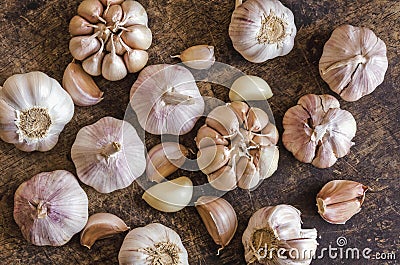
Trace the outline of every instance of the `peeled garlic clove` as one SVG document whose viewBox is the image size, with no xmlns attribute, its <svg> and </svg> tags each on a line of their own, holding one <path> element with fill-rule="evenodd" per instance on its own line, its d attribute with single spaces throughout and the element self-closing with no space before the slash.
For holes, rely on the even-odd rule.
<svg viewBox="0 0 400 265">
<path fill-rule="evenodd" d="M 179 178 L 157 184 L 153 186 L 146 190 L 142 197 L 150 206 L 160 211 L 167 212 L 176 212 L 182 209 L 188 205 L 192 197 L 193 191 L 193 186 L 192 182 L 189 178 L 185 177 L 179 177 Z"/>
<path fill-rule="evenodd" d="M 97 76 L 101 75 L 102 64 L 105 54 L 101 48 L 100 49 L 100 50 L 94 54 L 87 58 L 82 62 L 82 66 L 86 73 L 87 72 L 89 74 L 93 76 Z"/>
<path fill-rule="evenodd" d="M 236 175 L 238 180 L 237 185 L 240 188 L 250 190 L 248 189 L 252 189 L 256 187 L 260 180 L 259 172 L 257 170 L 252 160 L 246 157 L 241 157 L 237 163 L 236 166 Z"/>
<path fill-rule="evenodd" d="M 103 92 L 101 91 L 93 80 L 84 70 L 78 63 L 72 62 L 67 67 L 64 72 L 63 79 L 63 86 L 66 91 L 70 94 L 75 104 L 79 106 L 90 106 L 99 103 L 102 99 Z"/>
<path fill-rule="evenodd" d="M 116 54 L 110 53 L 105 55 L 103 60 L 102 67 L 102 74 L 104 78 L 111 81 L 115 81 L 123 79 L 127 74 L 127 70 L 124 63 L 123 59 L 118 55 Z"/>
<path fill-rule="evenodd" d="M 266 127 L 269 122 L 269 118 L 267 113 L 261 109 L 255 107 L 251 107 L 248 112 L 247 121 L 247 129 L 250 131 L 257 132 L 261 131 L 264 127 Z"/>
<path fill-rule="evenodd" d="M 165 178 L 173 173 L 183 165 L 185 161 L 188 154 L 188 151 L 186 147 L 180 144 L 173 142 L 164 142 L 153 147 L 148 153 L 147 159 L 146 174 L 149 180 L 159 182 L 163 181 Z"/>
<path fill-rule="evenodd" d="M 109 39 L 106 44 L 106 51 L 111 52 L 112 52 L 112 45 L 114 44 L 116 54 L 121 55 L 123 55 L 126 51 L 125 47 L 122 45 L 120 41 L 121 39 L 120 37 L 116 35 L 112 35 L 113 40 Z"/>
<path fill-rule="evenodd" d="M 122 7 L 119 5 L 111 5 L 107 10 L 107 12 L 104 12 L 103 17 L 107 23 L 107 25 L 115 25 L 113 24 L 121 20 L 123 15 Z"/>
<path fill-rule="evenodd" d="M 71 38 L 71 39 L 69 43 L 69 49 L 73 57 L 78 60 L 83 60 L 96 52 L 100 49 L 100 43 L 95 37 L 89 36 L 78 36 Z"/>
<path fill-rule="evenodd" d="M 121 5 L 124 15 L 122 23 L 125 27 L 128 27 L 137 24 L 139 24 L 147 26 L 148 20 L 147 12 L 144 8 L 139 2 L 130 0 L 125 0 L 127 1 L 123 1 Z"/>
<path fill-rule="evenodd" d="M 229 92 L 229 99 L 232 101 L 242 101 L 261 100 L 265 100 L 271 98 L 273 94 L 271 89 L 267 82 L 261 78 L 256 76 L 246 75 L 240 77 L 234 81 Z"/>
<path fill-rule="evenodd" d="M 96 23 L 99 22 L 99 19 L 103 13 L 103 5 L 97 0 L 85 0 L 81 2 L 81 3 L 78 7 L 78 13 L 79 15 L 87 20 L 92 23 Z"/>
<path fill-rule="evenodd" d="M 133 50 L 129 51 L 124 54 L 124 61 L 126 66 L 129 73 L 134 73 L 138 72 L 142 69 L 144 68 L 148 61 L 148 54 L 146 51 L 133 49 L 135 50 Z"/>
<path fill-rule="evenodd" d="M 179 55 L 171 56 L 174 58 L 176 57 L 181 59 L 182 62 L 187 66 L 191 68 L 200 70 L 204 69 L 208 69 L 214 64 L 215 60 L 214 52 L 214 48 L 213 46 L 205 45 L 197 45 L 189 48 L 185 50 Z"/>
<path fill-rule="evenodd" d="M 269 177 L 276 171 L 278 167 L 279 155 L 279 150 L 277 146 L 264 146 L 266 147 L 261 147 L 259 154 L 260 154 L 259 161 L 260 166 L 258 166 L 258 168 L 260 179 L 265 179 Z"/>
<path fill-rule="evenodd" d="M 213 109 L 209 114 L 206 119 L 206 124 L 210 127 L 214 129 L 224 136 L 235 136 L 237 132 L 239 129 L 239 123 L 236 116 L 235 112 L 228 106 L 226 105 L 222 105 L 224 106 L 219 106 Z"/>
<path fill-rule="evenodd" d="M 197 162 L 200 169 L 203 173 L 208 174 L 212 173 L 212 172 L 216 171 L 225 165 L 229 161 L 230 157 L 230 151 L 226 146 L 220 145 L 213 145 L 215 146 L 210 146 L 200 149 L 197 155 Z"/>
<path fill-rule="evenodd" d="M 77 35 L 88 35 L 93 33 L 94 29 L 89 22 L 80 16 L 79 15 L 75 15 L 71 20 L 69 24 L 69 33 L 74 36 Z"/>
<path fill-rule="evenodd" d="M 317 195 L 317 200 L 318 212 L 325 221 L 334 224 L 343 224 L 361 210 L 361 206 L 365 198 L 365 194 L 368 189 L 368 187 L 358 182 L 346 180 L 333 180 L 326 184 Z"/>
<path fill-rule="evenodd" d="M 151 46 L 152 40 L 152 34 L 150 30 L 147 26 L 137 24 L 139 25 L 133 25 L 128 27 L 127 30 L 122 33 L 121 37 L 125 43 L 134 49 L 146 50 Z"/>
<path fill-rule="evenodd" d="M 80 240 L 80 244 L 90 249 L 97 240 L 106 238 L 114 235 L 128 230 L 129 228 L 122 219 L 113 214 L 107 213 L 97 213 L 90 216 L 84 228 L 81 233 Z"/>
<path fill-rule="evenodd" d="M 219 197 L 211 196 L 202 196 L 196 201 L 195 206 L 202 220 L 205 225 L 207 230 L 213 239 L 216 244 L 221 245 L 220 250 L 229 244 L 235 233 L 238 225 L 237 217 L 236 213 L 230 203 L 224 199 Z"/>
<path fill-rule="evenodd" d="M 211 186 L 215 188 L 216 189 L 223 191 L 228 191 L 232 190 L 236 188 L 237 179 L 236 178 L 236 174 L 232 167 L 228 166 L 225 166 L 212 173 L 208 174 L 208 180 Z"/>
<path fill-rule="evenodd" d="M 229 144 L 228 140 L 221 136 L 218 132 L 211 128 L 205 125 L 198 130 L 196 138 L 195 137 L 196 144 L 199 149 L 212 145 L 227 145 Z"/>
</svg>

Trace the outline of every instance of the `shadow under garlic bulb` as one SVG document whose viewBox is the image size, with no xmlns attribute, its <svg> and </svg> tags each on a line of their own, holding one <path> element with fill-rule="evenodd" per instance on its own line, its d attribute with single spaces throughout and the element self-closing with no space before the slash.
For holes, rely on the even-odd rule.
<svg viewBox="0 0 400 265">
<path fill-rule="evenodd" d="M 77 60 L 82 61 L 82 67 L 87 73 L 93 76 L 97 76 L 102 75 L 106 80 L 115 81 L 123 79 L 129 73 L 139 72 L 146 64 L 148 60 L 148 53 L 145 51 L 151 46 L 152 40 L 152 34 L 147 25 L 148 21 L 147 14 L 144 8 L 139 2 L 131 0 L 120 1 L 106 0 L 85 0 L 78 6 L 78 14 L 71 19 L 69 27 L 69 31 L 72 36 L 69 45 L 69 49 L 73 57 Z"/>
</svg>

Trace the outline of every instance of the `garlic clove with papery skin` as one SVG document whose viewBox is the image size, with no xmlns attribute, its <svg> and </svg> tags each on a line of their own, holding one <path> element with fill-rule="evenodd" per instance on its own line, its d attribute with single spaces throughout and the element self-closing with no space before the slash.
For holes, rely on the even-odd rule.
<svg viewBox="0 0 400 265">
<path fill-rule="evenodd" d="M 131 25 L 139 24 L 147 26 L 148 22 L 148 18 L 146 10 L 144 8 L 139 2 L 131 0 L 126 0 L 121 3 L 121 6 L 124 13 L 124 16 L 122 20 L 122 24 L 126 27 L 133 26 Z"/>
<path fill-rule="evenodd" d="M 100 42 L 95 37 L 91 36 L 76 36 L 72 38 L 71 39 L 69 43 L 69 49 L 73 57 L 78 60 L 83 60 L 85 59 L 99 50 L 101 46 Z"/>
<path fill-rule="evenodd" d="M 262 100 L 270 99 L 273 95 L 271 88 L 265 80 L 256 76 L 246 75 L 242 76 L 235 80 L 230 89 L 229 94 L 229 99 L 232 101 L 241 101 Z"/>
<path fill-rule="evenodd" d="M 179 58 L 182 62 L 182 63 L 191 68 L 199 70 L 208 69 L 214 64 L 215 60 L 214 52 L 214 48 L 213 46 L 205 45 L 198 45 L 187 48 L 186 50 L 185 50 L 179 55 L 175 55 L 170 57 L 173 58 Z"/>
<path fill-rule="evenodd" d="M 124 61 L 126 66 L 129 73 L 135 73 L 140 71 L 147 63 L 149 57 L 147 52 L 142 50 L 138 50 L 132 49 L 124 54 Z"/>
<path fill-rule="evenodd" d="M 150 30 L 147 26 L 138 24 L 139 25 L 133 25 L 127 28 L 127 30 L 122 33 L 121 37 L 124 42 L 132 48 L 135 49 L 147 50 L 151 45 L 152 41 L 152 34 Z"/>
<path fill-rule="evenodd" d="M 116 119 L 112 117 L 104 117 L 95 123 L 84 127 L 79 131 L 71 150 L 71 156 L 76 168 L 78 178 L 84 183 L 92 187 L 102 193 L 109 193 L 115 190 L 128 187 L 137 178 L 144 172 L 146 164 L 144 153 L 144 145 L 133 126 L 125 121 Z"/>
<path fill-rule="evenodd" d="M 88 218 L 88 199 L 86 194 L 79 184 L 75 177 L 70 172 L 63 170 L 58 170 L 51 172 L 43 172 L 38 174 L 21 184 L 16 191 L 14 197 L 14 220 L 20 228 L 23 236 L 26 240 L 35 245 L 42 246 L 46 245 L 55 246 L 61 246 L 68 242 L 72 236 L 82 230 L 86 223 Z"/>
<path fill-rule="evenodd" d="M 74 36 L 79 35 L 85 35 L 92 34 L 94 30 L 94 27 L 86 20 L 80 16 L 78 14 L 71 19 L 69 26 L 69 33 Z"/>
</svg>

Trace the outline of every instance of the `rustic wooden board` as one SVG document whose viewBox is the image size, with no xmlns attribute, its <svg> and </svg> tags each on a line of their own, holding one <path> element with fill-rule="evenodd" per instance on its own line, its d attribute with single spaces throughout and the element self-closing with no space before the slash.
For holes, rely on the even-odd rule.
<svg viewBox="0 0 400 265">
<path fill-rule="evenodd" d="M 234 8 L 234 1 L 222 0 L 209 1 L 201 0 L 149 0 L 140 2 L 148 9 L 149 23 L 154 37 L 149 64 L 177 62 L 169 57 L 195 44 L 210 44 L 215 46 L 217 60 L 234 66 L 248 74 L 257 75 L 267 80 L 275 95 L 269 102 L 274 113 L 278 129 L 282 133 L 282 118 L 286 110 L 295 104 L 300 97 L 308 93 L 332 93 L 320 77 L 318 71 L 318 63 L 324 44 L 335 27 L 345 23 L 370 28 L 387 44 L 389 65 L 384 83 L 372 94 L 354 103 L 340 101 L 343 108 L 350 111 L 357 121 L 358 129 L 350 154 L 328 169 L 321 170 L 299 162 L 280 144 L 280 165 L 278 171 L 254 192 L 235 190 L 223 196 L 234 205 L 239 218 L 239 227 L 230 245 L 225 248 L 220 256 L 215 255 L 218 248 L 207 233 L 194 207 L 188 207 L 178 213 L 166 214 L 153 210 L 141 199 L 142 189 L 136 184 L 125 189 L 108 194 L 101 194 L 82 184 L 89 197 L 89 213 L 108 211 L 118 215 L 134 228 L 153 222 L 160 222 L 174 229 L 180 234 L 189 254 L 191 264 L 244 264 L 241 236 L 252 213 L 264 206 L 286 203 L 301 209 L 305 228 L 315 227 L 319 232 L 319 247 L 336 246 L 336 239 L 342 235 L 348 239 L 347 247 L 372 248 L 373 254 L 400 250 L 399 235 L 399 203 L 398 182 L 400 166 L 399 155 L 400 89 L 398 52 L 400 48 L 400 5 L 398 1 L 379 0 L 351 1 L 307 1 L 285 0 L 281 1 L 293 11 L 298 32 L 294 49 L 289 55 L 261 64 L 253 64 L 244 60 L 233 48 L 227 32 L 231 14 Z M 98 105 L 86 108 L 76 107 L 73 119 L 65 128 L 56 147 L 47 153 L 23 153 L 11 145 L 0 141 L 0 259 L 2 264 L 116 264 L 118 252 L 125 234 L 97 242 L 90 251 L 81 246 L 77 235 L 63 247 L 37 247 L 25 242 L 12 216 L 13 194 L 19 185 L 39 172 L 65 169 L 75 173 L 75 169 L 70 157 L 70 150 L 78 130 L 104 116 L 111 116 L 122 119 L 129 99 L 129 90 L 138 75 L 130 75 L 120 82 L 110 82 L 100 78 L 95 79 L 105 93 L 105 99 Z M 40 70 L 61 82 L 63 71 L 72 58 L 68 50 L 68 23 L 74 14 L 80 1 L 34 0 L 4 0 L 0 6 L 0 85 L 12 74 Z M 371 187 L 361 212 L 345 225 L 337 226 L 324 222 L 317 213 L 314 198 L 321 187 L 331 179 L 353 179 Z M 326 259 L 316 260 L 312 264 L 394 264 L 395 260 L 361 260 Z M 227 90 L 217 86 L 211 86 L 213 94 L 221 100 L 227 100 Z M 204 175 L 198 172 L 187 174 L 198 183 L 206 181 Z M 160 140 L 158 136 L 147 136 L 146 142 L 148 149 Z M 192 133 L 183 137 L 183 143 L 193 147 L 192 139 L 196 134 Z M 173 176 L 186 173 L 180 171 Z"/>
</svg>

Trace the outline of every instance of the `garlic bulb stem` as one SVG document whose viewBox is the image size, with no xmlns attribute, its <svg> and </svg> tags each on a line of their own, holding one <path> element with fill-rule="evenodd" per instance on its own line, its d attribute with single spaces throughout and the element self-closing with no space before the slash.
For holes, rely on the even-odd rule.
<svg viewBox="0 0 400 265">
<path fill-rule="evenodd" d="M 327 70 L 321 69 L 321 73 L 324 75 L 330 71 L 344 66 L 351 65 L 365 64 L 367 61 L 367 60 L 363 55 L 359 54 L 355 56 L 345 60 L 339 61 L 333 64 L 326 69 Z"/>
<path fill-rule="evenodd" d="M 162 96 L 162 100 L 165 104 L 170 105 L 177 105 L 181 104 L 186 105 L 190 105 L 194 104 L 194 101 L 192 97 L 190 96 L 184 95 L 177 92 L 176 92 L 174 88 L 171 88 L 170 91 L 165 92 Z"/>
<path fill-rule="evenodd" d="M 111 142 L 111 143 L 105 146 L 104 147 L 102 151 L 101 150 L 101 155 L 107 159 L 105 160 L 107 160 L 115 154 L 121 151 L 121 144 L 117 142 Z"/>
<path fill-rule="evenodd" d="M 36 203 L 32 201 L 28 201 L 28 202 L 32 208 L 36 210 L 37 216 L 38 219 L 42 219 L 46 217 L 47 215 L 47 208 L 44 201 L 39 201 L 39 203 Z"/>
</svg>

